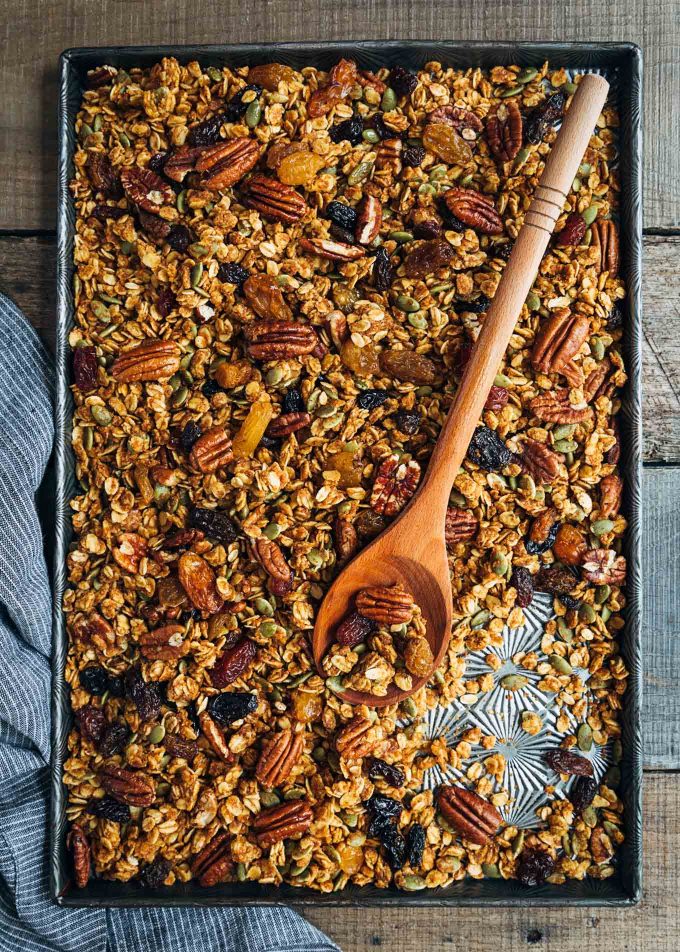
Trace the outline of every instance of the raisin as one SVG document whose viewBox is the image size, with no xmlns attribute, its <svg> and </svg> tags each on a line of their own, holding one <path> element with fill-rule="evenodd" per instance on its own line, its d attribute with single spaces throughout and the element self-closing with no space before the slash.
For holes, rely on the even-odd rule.
<svg viewBox="0 0 680 952">
<path fill-rule="evenodd" d="M 98 362 L 95 348 L 92 346 L 84 346 L 76 349 L 73 354 L 73 371 L 75 384 L 81 392 L 87 392 L 95 389 L 98 385 Z"/>
<path fill-rule="evenodd" d="M 417 222 L 413 226 L 413 233 L 415 238 L 422 239 L 431 239 L 441 236 L 442 226 L 436 219 L 432 218 Z"/>
<path fill-rule="evenodd" d="M 509 397 L 509 393 L 505 388 L 493 385 L 490 389 L 489 394 L 485 403 L 485 409 L 496 412 L 504 407 L 508 403 Z"/>
<path fill-rule="evenodd" d="M 275 451 L 279 450 L 281 446 L 281 439 L 273 437 L 267 436 L 266 433 L 262 437 L 259 445 L 264 448 Z"/>
<path fill-rule="evenodd" d="M 156 304 L 156 308 L 162 317 L 167 317 L 175 308 L 177 304 L 175 295 L 172 290 L 168 288 L 164 288 L 159 294 Z"/>
<path fill-rule="evenodd" d="M 104 731 L 106 723 L 105 715 L 103 710 L 90 704 L 87 704 L 74 713 L 76 717 L 81 735 L 85 738 L 95 743 L 99 741 Z"/>
<path fill-rule="evenodd" d="M 580 245 L 584 237 L 587 227 L 586 221 L 580 213 L 576 212 L 572 212 L 568 216 L 563 227 L 556 237 L 556 244 L 561 247 L 576 246 Z"/>
<path fill-rule="evenodd" d="M 408 254 L 404 262 L 405 273 L 409 277 L 423 277 L 436 271 L 448 264 L 454 256 L 455 252 L 451 244 L 443 238 L 425 241 Z"/>
<path fill-rule="evenodd" d="M 248 669 L 256 657 L 257 651 L 255 643 L 247 638 L 243 638 L 238 643 L 224 651 L 218 658 L 211 670 L 210 675 L 213 686 L 219 688 L 225 687 L 244 674 Z"/>
<path fill-rule="evenodd" d="M 566 608 L 570 610 L 578 611 L 581 604 L 579 600 L 565 593 L 559 595 L 559 599 Z"/>
<path fill-rule="evenodd" d="M 490 299 L 486 296 L 482 294 L 479 297 L 471 301 L 456 302 L 455 307 L 456 313 L 460 314 L 465 313 L 473 313 L 475 314 L 484 313 L 488 310 L 491 303 Z"/>
<path fill-rule="evenodd" d="M 401 410 L 396 413 L 394 418 L 397 428 L 402 432 L 408 435 L 414 435 L 419 429 L 421 422 L 421 415 L 416 411 L 411 411 Z"/>
<path fill-rule="evenodd" d="M 386 823 L 376 830 L 376 834 L 384 849 L 390 868 L 394 871 L 400 870 L 403 866 L 405 860 L 407 847 L 403 836 L 394 823 Z"/>
<path fill-rule="evenodd" d="M 590 777 L 593 773 L 593 767 L 590 761 L 572 751 L 561 748 L 555 748 L 545 753 L 544 758 L 546 762 L 556 773 L 579 776 L 585 776 Z"/>
<path fill-rule="evenodd" d="M 294 81 L 295 75 L 293 69 L 286 65 L 278 63 L 269 63 L 260 65 L 250 68 L 249 73 L 249 79 L 259 84 L 269 91 L 276 92 L 280 82 L 285 82 L 290 85 Z"/>
<path fill-rule="evenodd" d="M 406 146 L 402 151 L 402 162 L 407 167 L 415 168 L 420 166 L 425 158 L 426 152 L 425 148 L 419 145 L 414 145 L 412 146 Z"/>
<path fill-rule="evenodd" d="M 224 511 L 197 507 L 191 507 L 189 511 L 189 523 L 190 527 L 201 530 L 211 538 L 228 545 L 237 539 L 239 535 L 239 529 Z"/>
<path fill-rule="evenodd" d="M 399 800 L 380 794 L 374 793 L 366 803 L 366 808 L 370 817 L 369 834 L 373 835 L 374 829 L 386 820 L 397 820 L 400 816 L 403 809 L 403 805 Z"/>
<path fill-rule="evenodd" d="M 190 765 L 198 752 L 198 745 L 196 741 L 172 734 L 166 734 L 163 741 L 163 745 L 168 754 L 173 757 L 185 759 Z"/>
<path fill-rule="evenodd" d="M 232 692 L 220 694 L 210 698 L 207 708 L 209 714 L 220 726 L 227 726 L 235 721 L 240 720 L 256 710 L 258 705 L 258 698 L 256 694 L 247 692 Z"/>
<path fill-rule="evenodd" d="M 214 144 L 220 140 L 220 131 L 221 127 L 227 120 L 225 114 L 217 114 L 190 129 L 187 138 L 187 143 L 192 146 L 202 146 Z"/>
<path fill-rule="evenodd" d="M 221 388 L 215 379 L 207 379 L 203 384 L 201 388 L 201 392 L 209 399 L 217 393 L 221 391 Z"/>
<path fill-rule="evenodd" d="M 228 103 L 225 112 L 223 121 L 230 122 L 234 122 L 245 114 L 251 102 L 244 102 L 243 100 L 246 93 L 251 91 L 255 93 L 255 98 L 259 97 L 262 92 L 262 87 L 257 84 L 248 84 L 243 89 L 236 93 Z"/>
<path fill-rule="evenodd" d="M 416 75 L 401 66 L 397 65 L 390 71 L 389 85 L 399 97 L 408 96 L 414 91 L 418 83 L 418 79 Z"/>
<path fill-rule="evenodd" d="M 125 678 L 125 685 L 126 695 L 134 704 L 142 721 L 149 721 L 155 719 L 161 711 L 161 699 L 159 687 L 156 683 L 147 683 L 144 679 L 141 671 L 141 667 L 137 665 L 128 669 Z"/>
<path fill-rule="evenodd" d="M 191 231 L 185 226 L 181 224 L 177 224 L 172 227 L 170 232 L 165 239 L 172 249 L 180 253 L 185 253 L 193 238 Z"/>
<path fill-rule="evenodd" d="M 230 262 L 220 264 L 218 269 L 217 276 L 220 281 L 238 286 L 240 288 L 244 282 L 249 276 L 249 272 L 237 263 Z"/>
<path fill-rule="evenodd" d="M 548 852 L 539 848 L 525 849 L 520 858 L 517 873 L 518 880 L 525 886 L 535 886 L 543 884 L 552 873 L 555 865 L 554 861 Z"/>
<path fill-rule="evenodd" d="M 507 447 L 495 431 L 485 426 L 481 426 L 476 429 L 468 448 L 467 455 L 468 459 L 482 468 L 491 471 L 497 471 L 510 464 L 514 460 L 514 455 Z"/>
<path fill-rule="evenodd" d="M 509 260 L 511 254 L 514 246 L 512 242 L 506 242 L 497 248 L 492 249 L 495 257 L 505 261 Z"/>
<path fill-rule="evenodd" d="M 299 390 L 291 387 L 286 392 L 283 398 L 282 405 L 282 413 L 284 414 L 305 412 L 306 409 L 304 401 Z"/>
<path fill-rule="evenodd" d="M 90 801 L 88 808 L 89 813 L 100 818 L 119 823 L 124 823 L 130 821 L 130 810 L 128 805 L 118 802 L 113 797 L 105 796 L 103 798 Z"/>
<path fill-rule="evenodd" d="M 161 151 L 163 152 L 158 152 L 151 156 L 146 167 L 158 175 L 162 175 L 163 173 L 165 163 L 171 153 L 168 151 Z"/>
<path fill-rule="evenodd" d="M 354 233 L 347 229 L 333 223 L 329 230 L 331 237 L 340 242 L 345 244 L 352 245 L 356 244 Z"/>
<path fill-rule="evenodd" d="M 325 211 L 326 217 L 332 222 L 342 228 L 349 230 L 353 232 L 356 226 L 357 218 L 357 212 L 355 208 L 338 201 L 330 202 Z"/>
<path fill-rule="evenodd" d="M 526 608 L 532 603 L 534 592 L 534 587 L 533 578 L 528 568 L 521 566 L 514 567 L 509 581 L 509 585 L 515 588 L 517 593 L 516 600 L 516 605 L 522 608 Z"/>
<path fill-rule="evenodd" d="M 377 112 L 373 117 L 371 124 L 372 128 L 382 140 L 392 138 L 394 138 L 395 134 L 386 124 L 381 112 Z"/>
<path fill-rule="evenodd" d="M 163 857 L 158 857 L 151 863 L 146 865 L 141 871 L 139 875 L 139 881 L 145 887 L 151 889 L 156 889 L 162 886 L 169 873 L 172 868 L 171 862 Z"/>
<path fill-rule="evenodd" d="M 576 811 L 580 812 L 592 803 L 598 788 L 598 783 L 594 778 L 582 775 L 577 777 L 573 784 L 569 793 L 569 797 Z"/>
<path fill-rule="evenodd" d="M 568 594 L 576 585 L 578 580 L 576 576 L 566 567 L 559 565 L 553 565 L 541 568 L 536 577 L 535 584 L 536 589 L 561 597 Z"/>
<path fill-rule="evenodd" d="M 472 159 L 472 150 L 468 144 L 451 125 L 438 123 L 428 125 L 423 132 L 423 145 L 438 158 L 448 164 L 454 164 L 467 165 Z"/>
<path fill-rule="evenodd" d="M 414 823 L 409 830 L 406 839 L 406 851 L 405 862 L 413 868 L 418 868 L 422 862 L 425 844 L 425 829 L 420 823 Z"/>
<path fill-rule="evenodd" d="M 339 143 L 343 141 L 349 141 L 351 145 L 356 146 L 362 141 L 363 125 L 362 117 L 354 116 L 337 124 L 332 127 L 329 132 L 329 136 L 334 143 Z"/>
<path fill-rule="evenodd" d="M 109 219 L 113 220 L 117 220 L 128 214 L 128 210 L 115 206 L 101 203 L 96 205 L 90 214 L 92 217 L 101 222 L 105 222 Z"/>
<path fill-rule="evenodd" d="M 385 390 L 373 389 L 368 389 L 361 392 L 356 401 L 358 407 L 365 410 L 372 410 L 382 405 L 389 398 L 389 392 Z"/>
<path fill-rule="evenodd" d="M 402 787 L 405 781 L 405 774 L 399 767 L 389 764 L 383 760 L 371 757 L 369 761 L 368 770 L 368 776 L 374 782 L 381 779 L 385 780 L 390 786 L 397 788 Z"/>
<path fill-rule="evenodd" d="M 623 312 L 621 306 L 616 303 L 608 315 L 606 321 L 607 329 L 614 330 L 622 326 L 623 322 Z"/>
<path fill-rule="evenodd" d="M 395 272 L 391 263 L 389 254 L 384 247 L 379 247 L 375 255 L 372 273 L 374 286 L 377 291 L 384 291 L 388 290 L 395 279 Z"/>
<path fill-rule="evenodd" d="M 413 383 L 419 385 L 433 385 L 438 379 L 437 366 L 428 358 L 411 350 L 399 350 L 383 351 L 380 355 L 380 366 L 383 372 L 400 381 Z"/>
<path fill-rule="evenodd" d="M 358 515 L 355 521 L 355 527 L 359 535 L 362 539 L 369 540 L 376 537 L 379 533 L 383 531 L 387 524 L 387 520 L 381 514 L 370 508 L 361 511 Z"/>
<path fill-rule="evenodd" d="M 182 431 L 180 439 L 180 444 L 183 451 L 187 454 L 189 454 L 192 448 L 201 435 L 201 430 L 200 426 L 197 422 L 192 420 L 185 425 Z"/>
<path fill-rule="evenodd" d="M 126 746 L 130 735 L 130 731 L 126 722 L 122 721 L 115 721 L 108 724 L 105 729 L 98 745 L 98 749 L 101 754 L 106 757 L 122 752 Z"/>
<path fill-rule="evenodd" d="M 555 542 L 560 525 L 560 522 L 555 522 L 550 528 L 545 539 L 541 541 L 534 541 L 527 539 L 524 544 L 527 552 L 532 555 L 541 554 L 551 549 Z"/>
<path fill-rule="evenodd" d="M 339 625 L 336 631 L 336 639 L 339 644 L 346 647 L 354 647 L 364 641 L 372 633 L 376 630 L 376 625 L 374 621 L 365 617 L 354 611 L 345 618 Z"/>
<path fill-rule="evenodd" d="M 558 91 L 532 110 L 524 122 L 525 140 L 532 144 L 538 144 L 543 140 L 549 128 L 555 125 L 562 117 L 566 100 L 565 94 Z"/>
<path fill-rule="evenodd" d="M 441 195 L 436 202 L 437 209 L 442 218 L 447 229 L 452 230 L 459 233 L 465 231 L 468 226 L 462 221 L 450 210 L 443 197 Z"/>
<path fill-rule="evenodd" d="M 107 672 L 102 667 L 96 666 L 89 666 L 81 671 L 79 675 L 80 684 L 92 695 L 99 696 L 105 693 L 109 686 L 109 677 Z"/>
<path fill-rule="evenodd" d="M 111 696 L 120 698 L 124 696 L 125 690 L 124 681 L 122 677 L 117 676 L 109 677 L 108 689 Z"/>
</svg>

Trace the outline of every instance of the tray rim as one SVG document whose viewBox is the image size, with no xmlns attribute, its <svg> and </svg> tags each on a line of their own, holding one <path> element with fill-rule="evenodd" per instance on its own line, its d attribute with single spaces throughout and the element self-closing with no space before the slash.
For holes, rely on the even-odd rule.
<svg viewBox="0 0 680 952">
<path fill-rule="evenodd" d="M 50 893 L 56 904 L 75 908 L 256 906 L 279 905 L 353 907 L 404 906 L 633 906 L 642 899 L 641 616 L 641 523 L 640 488 L 642 475 L 641 360 L 642 131 L 641 126 L 642 49 L 634 42 L 515 42 L 408 40 L 343 40 L 275 43 L 70 47 L 59 58 L 60 79 L 58 173 L 56 382 L 55 393 L 55 539 L 53 577 L 52 740 L 50 826 Z M 68 723 L 68 688 L 62 675 L 67 643 L 60 601 L 65 587 L 65 560 L 71 527 L 66 462 L 70 455 L 70 401 L 67 335 L 71 324 L 72 229 L 67 216 L 72 157 L 69 141 L 68 90 L 74 74 L 89 65 L 88 60 L 111 61 L 136 57 L 143 61 L 171 55 L 181 60 L 216 57 L 238 63 L 272 58 L 276 50 L 305 57 L 385 52 L 436 57 L 468 53 L 471 67 L 479 57 L 533 66 L 538 57 L 565 63 L 566 59 L 608 59 L 607 64 L 590 64 L 590 69 L 607 68 L 624 69 L 630 110 L 625 123 L 626 139 L 620 152 L 626 168 L 626 228 L 622 244 L 628 284 L 625 354 L 629 378 L 625 393 L 626 507 L 630 522 L 625 544 L 629 565 L 627 617 L 624 634 L 630 677 L 625 706 L 627 770 L 626 851 L 631 854 L 627 878 L 631 881 L 616 894 L 567 896 L 565 886 L 547 887 L 519 894 L 489 894 L 443 896 L 435 890 L 412 894 L 396 890 L 329 894 L 291 887 L 258 887 L 258 894 L 242 895 L 237 886 L 229 895 L 222 886 L 207 890 L 187 884 L 179 891 L 131 892 L 129 885 L 106 881 L 67 893 L 64 881 L 65 794 L 61 780 Z M 513 881 L 482 881 L 503 884 Z M 585 64 L 572 62 L 574 69 Z"/>
</svg>

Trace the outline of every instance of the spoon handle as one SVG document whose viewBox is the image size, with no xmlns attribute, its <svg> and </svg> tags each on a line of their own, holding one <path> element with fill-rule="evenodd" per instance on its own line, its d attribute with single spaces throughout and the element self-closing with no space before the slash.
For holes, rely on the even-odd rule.
<svg viewBox="0 0 680 952">
<path fill-rule="evenodd" d="M 442 518 L 452 486 L 465 455 L 526 298 L 533 284 L 549 240 L 568 194 L 606 98 L 609 85 L 600 75 L 588 74 L 581 81 L 546 163 L 542 176 L 475 344 L 462 381 L 441 432 L 415 503 L 422 498 L 431 514 Z"/>
</svg>

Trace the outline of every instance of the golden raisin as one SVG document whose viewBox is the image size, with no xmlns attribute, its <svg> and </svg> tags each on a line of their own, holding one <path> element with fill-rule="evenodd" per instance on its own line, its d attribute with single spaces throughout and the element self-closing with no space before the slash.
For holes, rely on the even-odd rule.
<svg viewBox="0 0 680 952">
<path fill-rule="evenodd" d="M 435 154 L 438 158 L 447 163 L 464 165 L 469 163 L 473 156 L 470 147 L 455 130 L 452 126 L 438 123 L 428 124 L 424 131 L 422 141 L 426 149 Z"/>
<path fill-rule="evenodd" d="M 325 164 L 324 158 L 313 153 L 303 151 L 287 155 L 279 164 L 277 172 L 279 178 L 282 183 L 293 186 L 300 185 L 305 186 L 311 184 L 317 173 Z"/>
<path fill-rule="evenodd" d="M 359 347 L 350 339 L 343 344 L 341 352 L 341 358 L 346 367 L 354 373 L 360 376 L 367 376 L 376 374 L 380 372 L 381 364 L 376 350 L 370 345 Z"/>
<path fill-rule="evenodd" d="M 301 152 L 305 150 L 304 144 L 300 142 L 277 141 L 267 150 L 266 157 L 266 164 L 269 169 L 277 169 L 285 157 L 297 152 Z"/>
<path fill-rule="evenodd" d="M 264 274 L 254 274 L 243 283 L 243 290 L 247 301 L 251 308 L 261 317 L 269 319 L 290 321 L 293 316 L 276 281 L 272 276 Z"/>
<path fill-rule="evenodd" d="M 340 856 L 339 866 L 341 870 L 348 875 L 353 875 L 359 871 L 363 862 L 363 849 L 358 846 L 343 845 L 337 848 Z"/>
<path fill-rule="evenodd" d="M 320 717 L 322 709 L 322 702 L 320 696 L 301 689 L 294 692 L 292 698 L 292 712 L 294 717 L 301 723 L 310 723 L 317 720 Z"/>
<path fill-rule="evenodd" d="M 246 418 L 241 425 L 233 441 L 232 448 L 234 459 L 242 459 L 250 457 L 260 442 L 273 415 L 273 408 L 271 402 L 265 399 L 258 399 L 251 407 Z"/>
<path fill-rule="evenodd" d="M 248 77 L 249 84 L 254 84 L 259 85 L 269 91 L 277 91 L 280 82 L 291 83 L 294 79 L 294 72 L 291 67 L 283 64 L 275 63 L 269 63 L 253 67 L 249 70 Z"/>
<path fill-rule="evenodd" d="M 232 363 L 225 362 L 218 365 L 214 373 L 214 379 L 223 389 L 232 389 L 243 385 L 250 380 L 253 372 L 252 366 L 247 361 L 236 361 Z"/>
<path fill-rule="evenodd" d="M 356 288 L 347 286 L 339 282 L 335 282 L 331 293 L 336 306 L 345 314 L 351 313 L 355 304 L 361 297 L 360 293 Z"/>
<path fill-rule="evenodd" d="M 433 654 L 427 639 L 423 637 L 415 637 L 408 640 L 404 649 L 404 660 L 407 670 L 411 673 L 417 676 L 425 676 L 429 674 L 434 660 Z"/>
<path fill-rule="evenodd" d="M 325 469 L 340 472 L 340 479 L 338 483 L 340 488 L 347 488 L 361 486 L 362 465 L 352 452 L 348 451 L 342 451 L 328 456 L 325 465 Z"/>
<path fill-rule="evenodd" d="M 401 381 L 422 385 L 430 385 L 435 383 L 438 378 L 437 368 L 430 359 L 411 350 L 393 350 L 382 352 L 380 356 L 380 367 L 387 374 Z"/>
<path fill-rule="evenodd" d="M 580 529 L 570 523 L 565 523 L 559 528 L 553 548 L 555 558 L 565 564 L 575 566 L 580 565 L 586 552 L 587 548 L 583 534 Z"/>
</svg>

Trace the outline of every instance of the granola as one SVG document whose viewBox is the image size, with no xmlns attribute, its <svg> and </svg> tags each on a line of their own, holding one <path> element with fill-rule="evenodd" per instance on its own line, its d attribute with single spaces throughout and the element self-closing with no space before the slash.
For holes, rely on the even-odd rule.
<svg viewBox="0 0 680 952">
<path fill-rule="evenodd" d="M 93 72 L 78 116 L 73 192 L 76 207 L 73 444 L 81 490 L 72 501 L 74 531 L 64 603 L 70 640 L 66 672 L 76 717 L 64 770 L 77 886 L 89 878 L 152 883 L 284 882 L 330 892 L 351 884 L 412 889 L 441 887 L 466 877 L 518 877 L 527 884 L 613 875 L 615 850 L 624 838 L 616 763 L 621 757 L 620 709 L 628 675 L 619 651 L 625 576 L 616 418 L 625 381 L 618 305 L 626 293 L 619 271 L 615 109 L 604 109 L 556 229 L 567 233 L 552 242 L 514 332 L 471 450 L 456 479 L 446 524 L 455 612 L 449 651 L 427 685 L 400 705 L 376 710 L 348 706 L 336 694 L 348 678 L 409 677 L 392 663 L 394 632 L 372 620 L 360 639 L 338 644 L 326 680 L 315 671 L 308 646 L 316 608 L 342 563 L 388 524 L 417 488 L 538 181 L 556 127 L 580 80 L 562 70 L 501 67 L 460 71 L 429 62 L 417 75 L 399 67 L 371 74 L 344 60 L 328 73 L 273 64 L 233 70 L 166 59 L 145 70 L 103 66 Z M 524 830 L 507 821 L 512 803 L 499 738 L 474 726 L 452 735 L 427 736 L 422 719 L 435 705 L 467 704 L 496 686 L 542 691 L 565 750 L 609 747 L 614 763 L 599 781 L 580 775 L 561 797 L 546 764 L 545 803 Z M 514 653 L 515 672 L 499 672 L 503 631 L 520 627 L 535 591 L 549 592 L 555 609 L 538 650 Z M 488 671 L 466 676 L 467 653 L 484 651 Z M 540 733 L 544 717 L 527 710 L 521 724 L 528 735 Z M 435 767 L 448 781 L 436 795 L 422 780 Z M 422 644 L 413 639 L 411 666 L 425 671 Z"/>
</svg>

